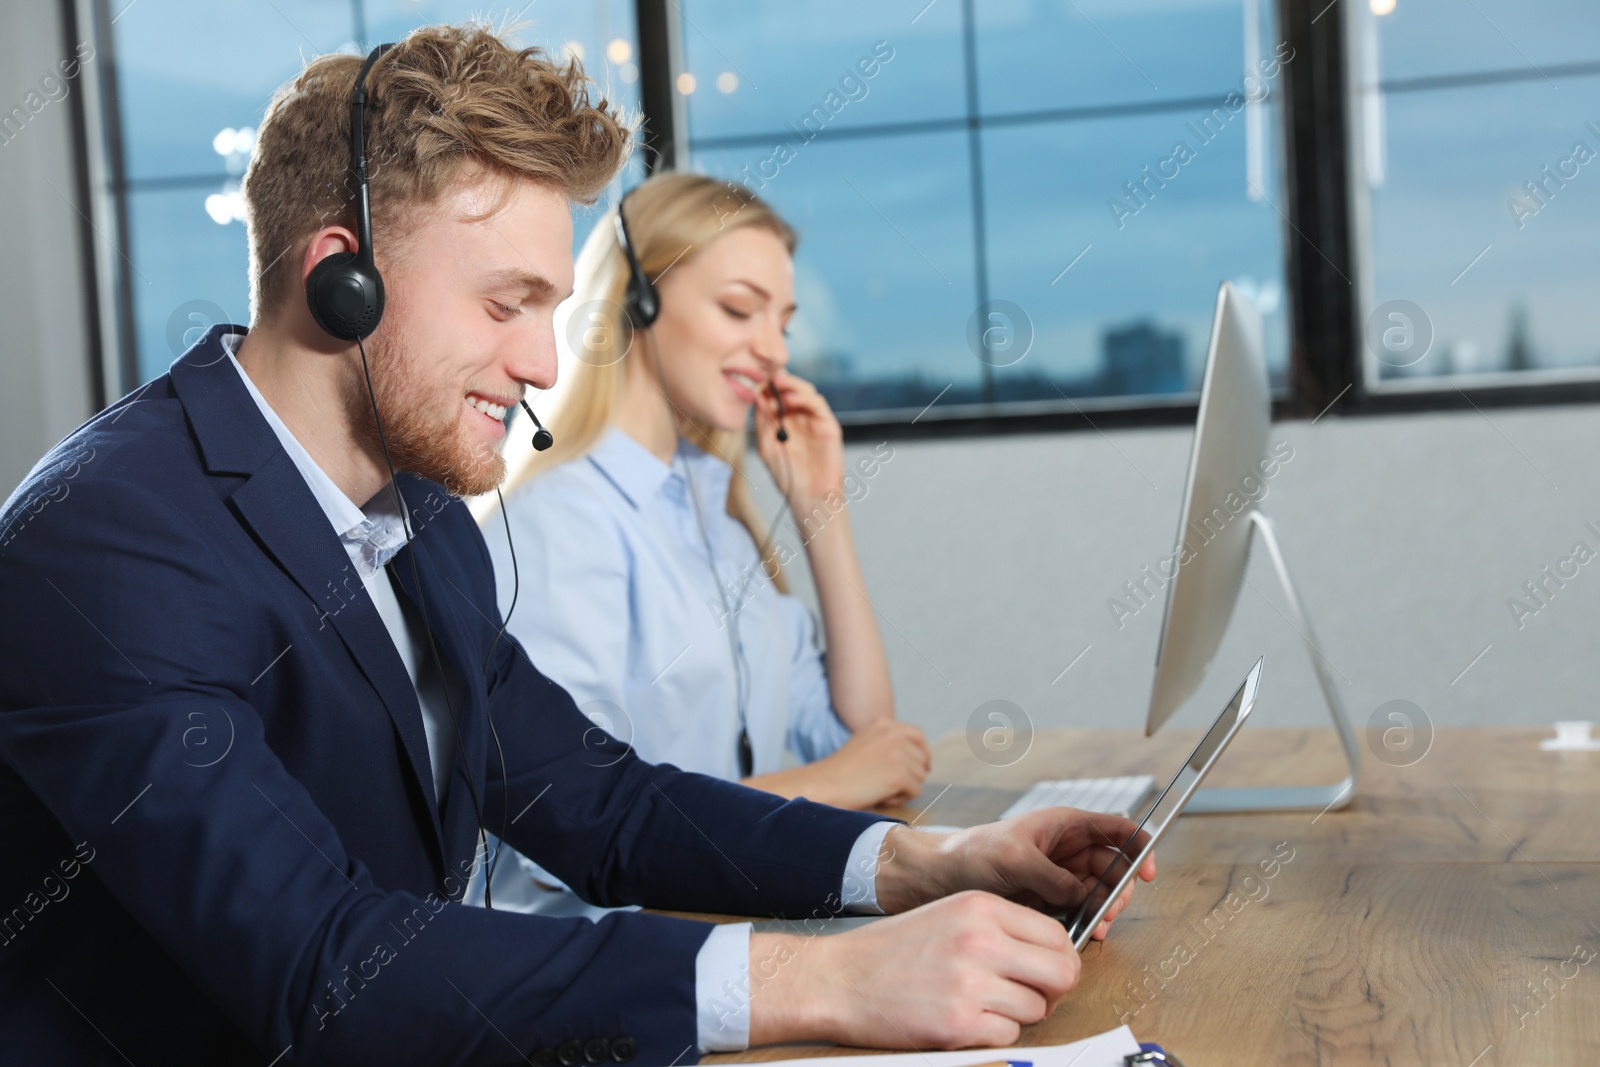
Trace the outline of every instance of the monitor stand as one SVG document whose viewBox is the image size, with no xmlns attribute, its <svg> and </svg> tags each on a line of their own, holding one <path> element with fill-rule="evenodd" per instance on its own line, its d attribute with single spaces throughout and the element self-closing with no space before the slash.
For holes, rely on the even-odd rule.
<svg viewBox="0 0 1600 1067">
<path fill-rule="evenodd" d="M 1290 621 L 1304 641 L 1326 703 L 1327 710 L 1342 746 L 1349 774 L 1341 781 L 1326 785 L 1290 786 L 1218 787 L 1197 789 L 1186 807 L 1186 813 L 1230 813 L 1305 810 L 1324 812 L 1346 806 L 1354 796 L 1360 758 L 1355 732 L 1328 671 L 1325 659 L 1320 651 L 1288 570 L 1270 519 L 1258 510 L 1252 510 L 1250 519 L 1270 558 L 1287 601 Z"/>
</svg>

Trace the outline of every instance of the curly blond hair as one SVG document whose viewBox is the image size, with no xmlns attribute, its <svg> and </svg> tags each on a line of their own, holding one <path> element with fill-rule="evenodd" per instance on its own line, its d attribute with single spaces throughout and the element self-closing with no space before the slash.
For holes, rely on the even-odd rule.
<svg viewBox="0 0 1600 1067">
<path fill-rule="evenodd" d="M 366 124 L 369 179 L 376 247 L 394 254 L 405 238 L 407 219 L 438 200 L 466 166 L 471 176 L 528 178 L 563 192 L 572 201 L 592 203 L 619 169 L 629 148 L 630 131 L 604 97 L 591 104 L 590 84 L 576 58 L 562 66 L 538 48 L 514 49 L 486 24 L 418 28 L 387 52 L 368 74 Z M 318 57 L 276 92 L 261 123 L 242 189 L 247 208 L 253 313 L 258 320 L 278 309 L 298 284 L 299 251 L 314 232 L 332 223 L 355 227 L 355 191 L 351 168 L 349 102 L 362 56 L 331 54 Z"/>
</svg>

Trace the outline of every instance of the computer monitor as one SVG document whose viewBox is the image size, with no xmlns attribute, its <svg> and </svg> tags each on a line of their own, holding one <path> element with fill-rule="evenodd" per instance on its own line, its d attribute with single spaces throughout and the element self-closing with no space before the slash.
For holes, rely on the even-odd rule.
<svg viewBox="0 0 1600 1067">
<path fill-rule="evenodd" d="M 1269 447 L 1271 413 L 1261 314 L 1252 302 L 1226 281 L 1219 289 L 1177 537 L 1171 556 L 1160 565 L 1161 578 L 1169 579 L 1145 734 L 1153 735 L 1197 690 L 1229 624 L 1245 575 L 1252 540 L 1260 536 L 1284 596 L 1286 618 L 1304 641 L 1349 771 L 1343 780 L 1325 785 L 1244 786 L 1198 789 L 1186 810 L 1202 812 L 1330 809 L 1347 805 L 1355 794 L 1360 757 L 1354 730 L 1291 578 L 1272 522 L 1256 507 L 1274 463 Z"/>
<path fill-rule="evenodd" d="M 1198 688 L 1226 630 L 1244 578 L 1252 533 L 1251 513 L 1260 493 L 1248 491 L 1264 477 L 1259 465 L 1269 456 L 1270 396 L 1265 363 L 1261 314 L 1255 304 L 1226 281 L 1219 288 L 1174 554 L 1163 562 L 1162 578 L 1170 578 L 1145 732 L 1152 736 Z"/>
</svg>

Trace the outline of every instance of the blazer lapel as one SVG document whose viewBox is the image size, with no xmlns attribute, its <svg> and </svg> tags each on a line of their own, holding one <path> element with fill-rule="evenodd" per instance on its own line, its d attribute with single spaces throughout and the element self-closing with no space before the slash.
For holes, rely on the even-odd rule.
<svg viewBox="0 0 1600 1067">
<path fill-rule="evenodd" d="M 411 680 L 389 633 L 316 498 L 262 416 L 220 345 L 222 333 L 245 331 L 238 326 L 217 326 L 172 367 L 173 380 L 211 472 L 248 475 L 230 496 L 240 516 L 272 558 L 312 600 L 320 627 L 331 625 L 380 697 L 401 741 L 416 785 L 427 801 L 432 849 L 441 868 L 445 863 L 444 840 L 420 707 Z M 371 580 L 387 581 L 381 574 Z"/>
<path fill-rule="evenodd" d="M 478 790 L 478 806 L 487 806 L 485 775 L 474 773 L 471 787 L 462 779 L 461 767 L 485 767 L 485 733 L 477 728 L 483 716 L 481 672 L 481 653 L 476 653 L 466 639 L 470 622 L 462 616 L 475 608 L 462 602 L 466 592 L 453 587 L 432 560 L 425 526 L 413 536 L 412 546 L 402 549 L 389 566 L 404 594 L 420 612 L 425 601 L 427 621 L 448 676 L 446 681 L 461 739 L 461 758 L 454 765 L 442 815 L 447 853 L 453 855 L 458 835 L 476 835 L 478 825 L 470 791 Z M 402 490 L 412 515 L 417 514 L 416 500 L 425 484 L 401 474 Z M 422 596 L 417 595 L 416 575 L 423 581 Z"/>
</svg>

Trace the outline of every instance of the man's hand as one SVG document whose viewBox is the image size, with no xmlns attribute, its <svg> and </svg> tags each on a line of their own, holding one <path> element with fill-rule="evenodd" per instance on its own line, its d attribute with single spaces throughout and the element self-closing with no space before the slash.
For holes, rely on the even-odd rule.
<svg viewBox="0 0 1600 1067">
<path fill-rule="evenodd" d="M 751 1044 L 824 1039 L 847 1045 L 880 1048 L 951 1048 L 1008 1045 L 1017 1041 L 1022 1026 L 1042 1020 L 1076 984 L 1081 966 L 1062 923 L 1041 913 L 986 893 L 964 892 L 848 932 L 827 936 L 753 935 L 751 941 Z"/>
<path fill-rule="evenodd" d="M 1040 911 L 1075 907 L 1124 847 L 1132 854 L 1149 841 L 1130 820 L 1117 816 L 1057 807 L 950 834 L 935 834 L 898 825 L 887 833 L 880 855 L 876 886 L 878 903 L 892 917 L 832 936 L 753 935 L 751 939 L 751 1044 L 820 1039 L 877 1048 L 998 1046 L 1015 1043 L 1023 1026 L 1042 1020 L 1077 983 L 1080 963 L 1063 923 Z M 1131 888 L 1115 903 L 1092 935 L 1100 940 L 1131 898 Z M 1140 866 L 1139 877 L 1152 882 L 1156 866 L 1152 855 Z"/>
<path fill-rule="evenodd" d="M 898 826 L 887 834 L 881 854 L 876 886 L 879 907 L 892 914 L 909 910 L 927 902 L 965 890 L 980 889 L 1031 907 L 1057 911 L 1080 904 L 1091 886 L 1125 847 L 1131 856 L 1150 840 L 1144 831 L 1129 845 L 1136 824 L 1120 816 L 1057 806 L 950 834 L 935 834 Z M 1131 887 L 1113 907 L 1093 936 L 1103 938 L 1111 920 L 1124 908 L 1131 897 Z M 1139 868 L 1140 879 L 1153 882 L 1156 868 L 1153 855 Z"/>
</svg>

